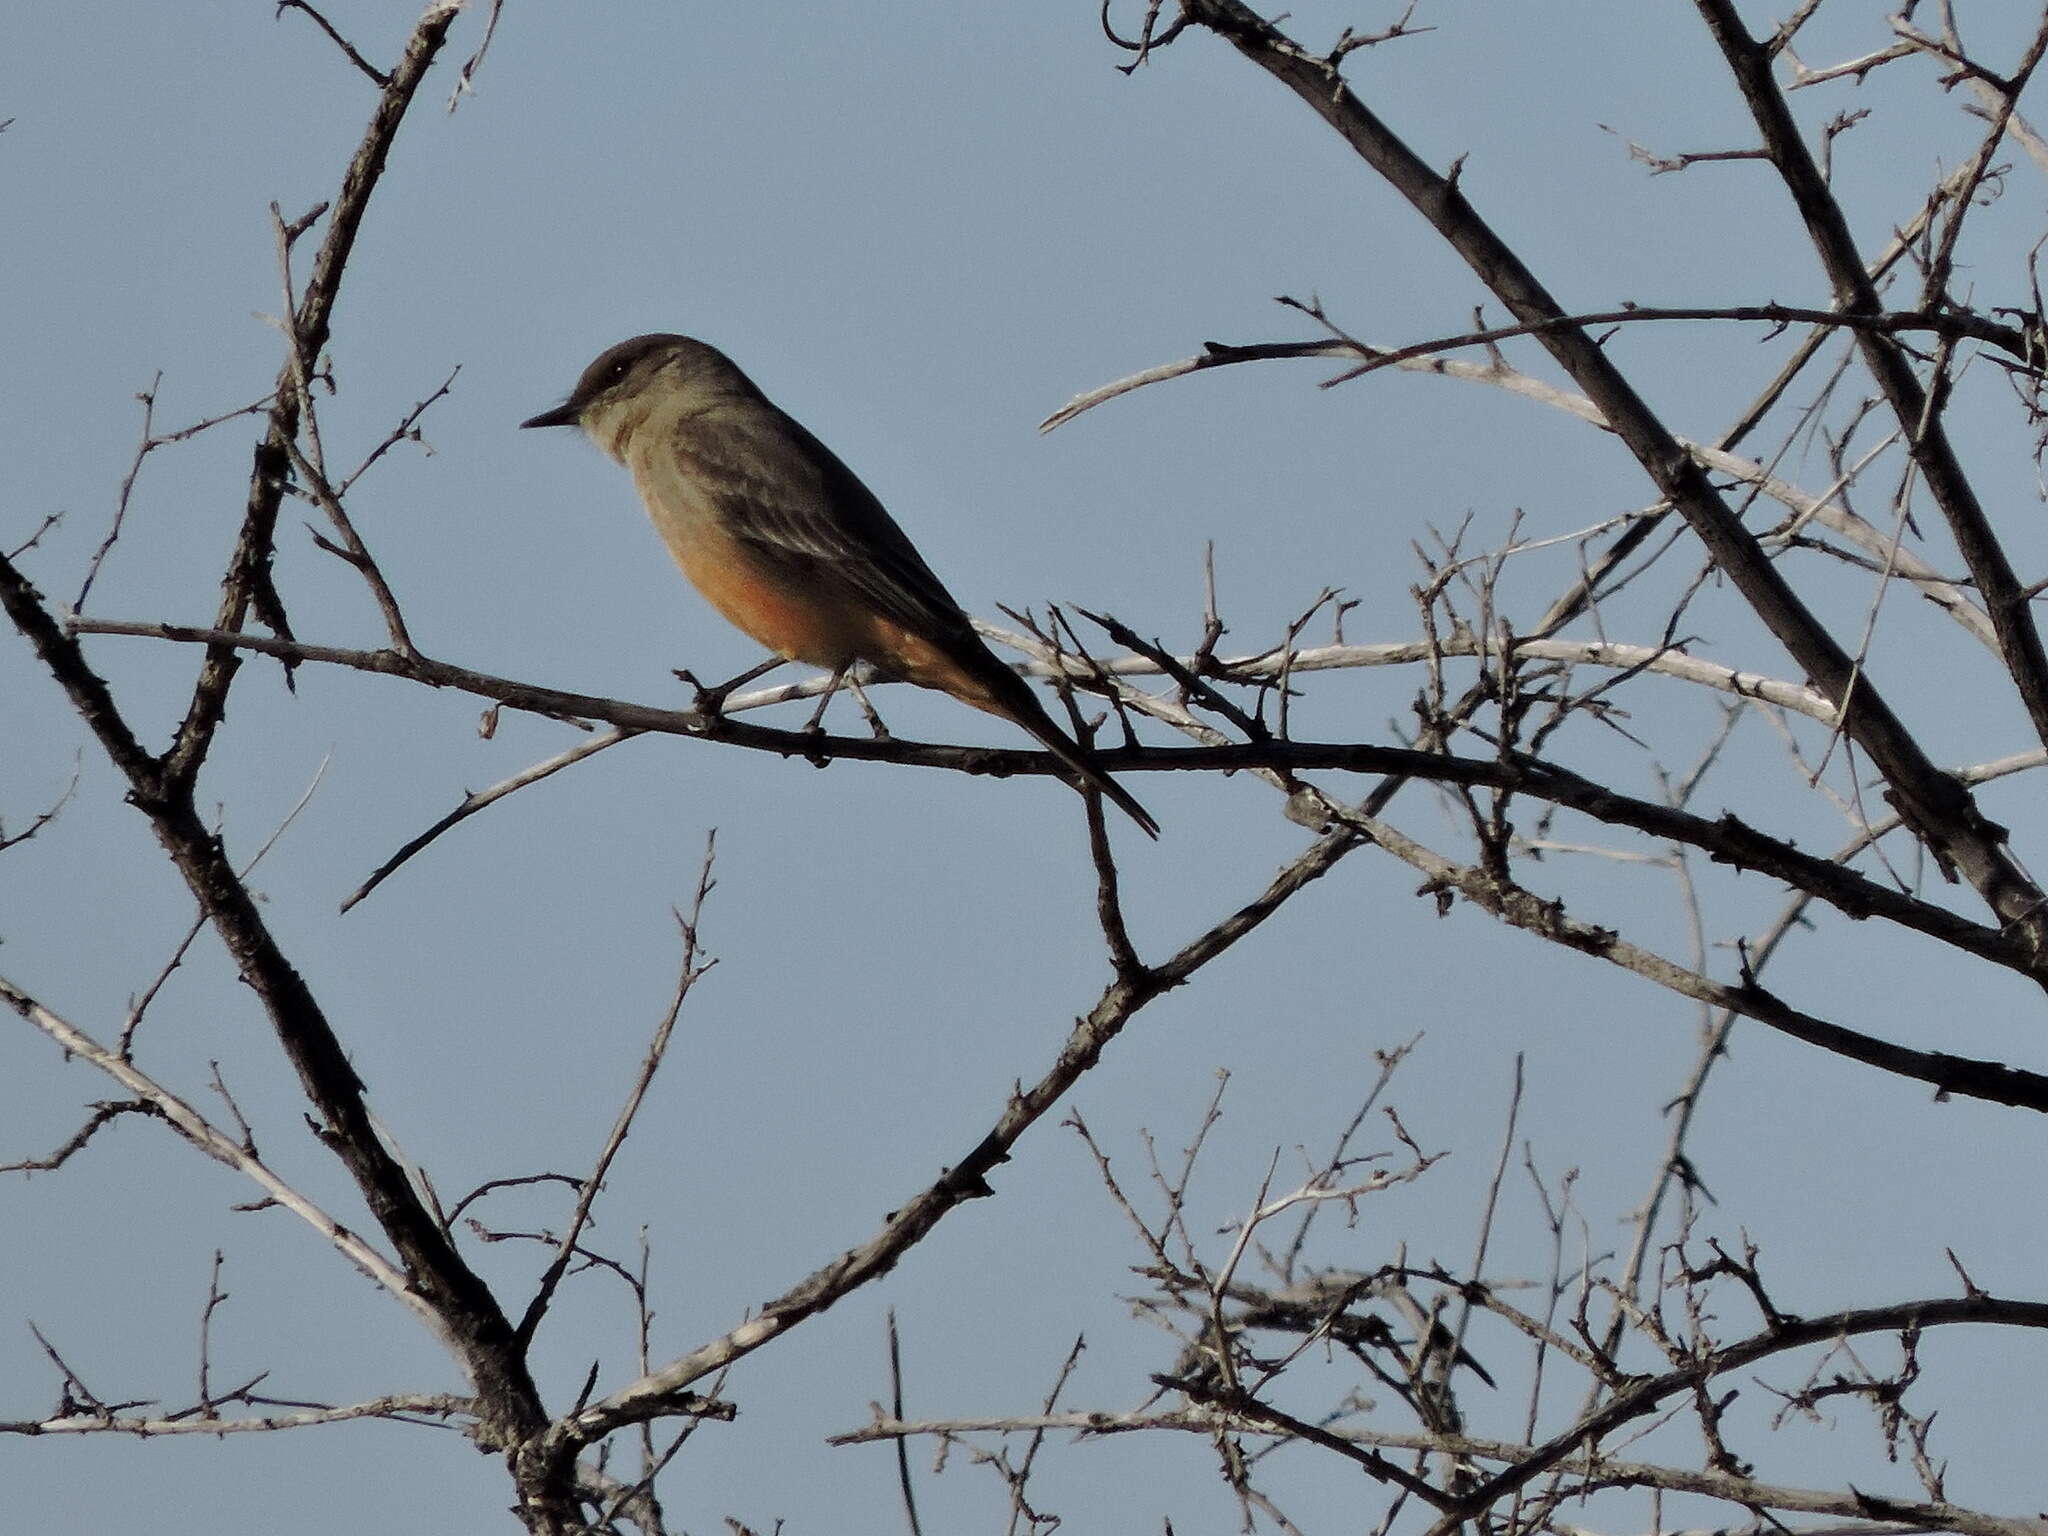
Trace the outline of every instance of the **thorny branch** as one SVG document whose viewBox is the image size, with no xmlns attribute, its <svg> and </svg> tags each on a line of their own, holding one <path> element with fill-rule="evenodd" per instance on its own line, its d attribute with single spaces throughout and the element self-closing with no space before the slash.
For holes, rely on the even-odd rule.
<svg viewBox="0 0 2048 1536">
<path fill-rule="evenodd" d="M 1352 150 L 1418 210 L 1521 324 L 1536 326 L 1538 339 L 1596 407 L 1665 498 L 1685 518 L 1717 566 L 1817 686 L 1844 712 L 1845 733 L 1880 769 L 1900 810 L 1936 858 L 1971 884 L 2002 921 L 2017 927 L 2032 952 L 2048 955 L 2048 901 L 2005 848 L 2002 831 L 1981 813 L 1967 790 L 1937 768 L 1873 681 L 1783 576 L 1762 546 L 1598 342 L 1582 328 L 1563 324 L 1569 313 L 1466 199 L 1455 177 L 1433 170 L 1353 92 L 1336 63 L 1309 54 L 1239 0 L 1185 0 L 1184 11 L 1285 85 L 1337 132 Z M 1854 265 L 1854 281 L 1867 284 L 1860 261 Z M 2048 698 L 2039 718 L 2048 730 Z"/>
<path fill-rule="evenodd" d="M 1115 977 L 1036 1083 L 1017 1089 L 987 1134 L 876 1231 L 727 1332 L 662 1365 L 648 1356 L 646 1275 L 585 1249 L 581 1236 L 703 960 L 696 925 L 711 884 L 708 854 L 685 935 L 678 990 L 592 1173 L 574 1184 L 576 1204 L 517 1327 L 463 1260 L 423 1176 L 383 1146 L 341 1043 L 270 935 L 244 877 L 196 811 L 193 793 L 244 653 L 355 667 L 610 731 L 464 802 L 376 871 L 352 902 L 438 835 L 502 797 L 638 733 L 684 735 L 823 761 L 839 756 L 994 774 L 1049 772 L 1042 754 L 772 731 L 730 717 L 816 688 L 803 683 L 680 712 L 530 686 L 425 658 L 341 502 L 359 474 L 329 475 L 313 411 L 340 273 L 398 126 L 459 7 L 430 7 L 394 70 L 374 68 L 305 0 L 280 0 L 310 17 L 380 91 L 377 112 L 334 203 L 277 227 L 286 277 L 286 363 L 266 411 L 239 537 L 211 627 L 127 624 L 52 613 L 13 563 L 0 559 L 0 599 L 113 762 L 265 1008 L 394 1254 L 339 1226 L 265 1166 L 231 1098 L 232 1136 L 135 1066 L 8 982 L 0 1000 L 132 1096 L 102 1103 L 69 1142 L 15 1170 L 56 1169 L 117 1117 L 155 1117 L 295 1211 L 445 1340 L 477 1387 L 476 1397 L 394 1396 L 347 1406 L 286 1404 L 202 1377 L 194 1410 L 149 1417 L 97 1398 L 46 1342 L 65 1383 L 65 1412 L 0 1433 L 229 1433 L 373 1417 L 448 1422 L 510 1457 L 531 1529 L 582 1530 L 580 1503 L 658 1531 L 652 1480 L 698 1422 L 732 1416 L 715 1395 L 730 1366 L 882 1275 L 962 1202 L 992 1193 L 990 1175 L 1142 1008 L 1228 950 L 1358 847 L 1376 846 L 1424 873 L 1424 895 L 1466 902 L 1724 1011 L 1687 1093 L 1687 1113 L 1732 1017 L 1744 1015 L 1858 1061 L 1956 1093 L 2048 1112 L 2048 1078 L 1997 1063 L 1906 1049 L 1799 1011 L 1757 981 L 1764 949 L 1741 948 L 1737 983 L 1668 960 L 1526 888 L 1510 861 L 1561 846 L 1548 821 L 1561 808 L 1793 886 L 1785 929 L 1812 899 L 1855 918 L 1876 917 L 2048 986 L 2048 903 L 1968 791 L 1996 774 L 2040 766 L 2042 751 L 1957 771 L 1935 768 L 1853 654 L 1818 621 L 1779 570 L 1779 555 L 1810 548 L 1910 582 L 2000 658 L 2048 750 L 2048 672 L 2030 603 L 1942 428 L 1957 342 L 1997 348 L 2017 390 L 2041 384 L 2040 304 L 1997 321 L 1950 298 L 1962 225 L 2008 132 L 2032 142 L 2015 104 L 2048 47 L 2048 18 L 2017 67 L 2000 74 L 1969 58 L 1945 5 L 1940 38 L 1895 17 L 1899 45 L 1799 80 L 1854 77 L 1911 54 L 1940 58 L 1979 95 L 1989 127 L 1975 155 L 1880 262 L 1865 266 L 1771 73 L 1816 0 L 1764 42 L 1748 37 L 1727 0 L 1698 0 L 1754 113 L 1765 146 L 1686 157 L 1767 159 L 1792 190 L 1837 296 L 1831 311 L 1780 305 L 1565 313 L 1466 201 L 1457 176 L 1426 168 L 1343 81 L 1348 54 L 1421 31 L 1410 17 L 1312 54 L 1235 0 L 1186 0 L 1172 22 L 1151 2 L 1134 38 L 1102 26 L 1136 68 L 1193 26 L 1213 30 L 1295 91 L 1425 215 L 1516 319 L 1396 349 L 1358 343 L 1309 304 L 1331 339 L 1209 351 L 1083 398 L 1046 425 L 1144 381 L 1260 358 L 1323 358 L 1353 365 L 1327 383 L 1394 366 L 1474 378 L 1546 399 L 1626 441 L 1661 499 L 1602 528 L 1623 530 L 1530 635 L 1515 636 L 1494 606 L 1499 569 L 1523 544 L 1468 559 L 1450 537 L 1422 592 L 1426 638 L 1408 645 L 1344 644 L 1343 607 L 1328 591 L 1266 652 L 1223 659 L 1213 597 L 1201 646 L 1186 658 L 1100 619 L 1128 655 L 1092 656 L 1063 617 L 1019 642 L 1038 675 L 1110 698 L 1126 740 L 1102 754 L 1114 771 L 1255 771 L 1319 813 L 1321 836 L 1253 900 L 1159 963 L 1141 958 L 1099 805 L 1089 815 L 1099 918 Z M 1014 1431 L 1035 1436 L 1013 1483 L 1013 1519 L 1035 1520 L 1022 1489 L 1045 1430 L 1183 1429 L 1214 1440 L 1242 1505 L 1290 1526 L 1254 1484 L 1238 1435 L 1319 1447 L 1398 1490 L 1382 1531 L 1408 1499 L 1433 1510 L 1442 1536 L 1512 1500 L 1517 1530 L 1551 1524 L 1562 1501 L 1608 1486 L 1698 1492 L 1758 1509 L 1803 1510 L 1999 1536 L 2040 1528 L 1948 1505 L 1919 1419 L 1899 1408 L 1922 1330 L 1952 1324 L 2048 1327 L 2048 1308 L 1982 1293 L 1804 1320 L 1775 1307 L 1748 1251 L 1695 1265 L 1674 1248 L 1683 1317 L 1668 1319 L 1636 1291 L 1662 1189 L 1681 1174 L 1682 1119 L 1602 1334 L 1589 1323 L 1590 1259 L 1575 1328 L 1507 1304 L 1481 1271 L 1516 1128 L 1511 1116 L 1470 1276 L 1398 1262 L 1369 1277 L 1308 1273 L 1276 1292 L 1242 1278 L 1253 1258 L 1294 1281 L 1303 1243 L 1268 1254 L 1256 1229 L 1284 1212 L 1349 1205 L 1407 1175 L 1348 1176 L 1347 1143 L 1293 1195 L 1259 1199 L 1219 1267 L 1202 1267 L 1182 1204 L 1193 1163 L 1161 1179 L 1173 1213 L 1147 1240 L 1150 1278 L 1197 1319 L 1190 1368 L 1158 1379 L 1193 1405 L 1179 1413 L 1055 1414 L 1079 1348 L 1034 1418 L 905 1422 L 902 1409 L 844 1440 Z M 1863 814 L 1852 847 L 1830 860 L 1739 821 L 1619 792 L 1539 755 L 1568 718 L 1623 731 L 1615 684 L 1661 674 L 1838 727 L 1885 779 L 1896 818 Z M 1874 1332 L 1900 1334 L 1908 1364 L 1890 1378 L 1864 1371 L 1782 1393 L 1789 1411 L 1841 1396 L 1868 1398 L 1930 1489 L 1926 1501 L 1821 1493 L 1755 1481 L 1724 1440 L 1708 1382 L 1766 1358 Z M 1741 425 L 1710 447 L 1672 435 L 1587 330 L 1678 319 L 1811 326 L 1808 342 Z M 1813 683 L 1762 677 L 1690 655 L 1678 623 L 1704 572 L 1674 607 L 1661 644 L 1565 640 L 1556 631 L 1638 574 L 1618 568 L 1675 509 Z M 1836 482 L 1814 497 L 1731 450 L 1832 333 L 1859 349 L 1897 423 L 1875 446 L 1830 441 Z M 640 1304 L 639 1379 L 599 1397 L 595 1369 L 570 1411 L 549 1417 L 524 1354 L 569 1265 L 580 1257 L 623 1276 Z M 1447 1385 L 1454 1366 L 1493 1380 L 1463 1348 L 1472 1318 L 1503 1322 L 1595 1381 L 1584 1412 L 1548 1438 L 1516 1442 L 1468 1438 Z M 319 505 L 339 538 L 314 537 L 364 575 L 383 610 L 391 648 L 360 652 L 298 643 L 268 575 L 277 509 L 288 492 Z M 1416 747 L 1302 740 L 1289 709 L 1308 673 L 1370 664 L 1425 667 Z M 131 634 L 204 647 L 204 662 L 170 748 L 150 753 L 87 663 L 79 634 Z M 1313 1420 L 1262 1395 L 1314 1346 L 1348 1355 L 1426 1420 L 1420 1435 Z M 1996 921 L 1982 923 L 1845 865 L 1899 825 L 1980 893 Z M 1706 1472 L 1612 1459 L 1606 1438 L 1691 1401 L 1709 1440 Z M 1445 787 L 1479 853 L 1469 863 L 1431 850 L 1381 818 L 1388 797 L 1410 779 Z M 1729 1345 L 1707 1340 L 1698 1288 L 1716 1277 L 1739 1283 L 1767 1319 L 1762 1333 Z M 1945 513 L 1965 570 L 1949 573 L 1902 547 L 1917 479 Z M 1889 534 L 1851 510 L 1857 482 L 1896 443 L 1912 462 Z M 621 1483 L 582 1451 L 667 1415 L 688 1421 L 665 1453 L 643 1432 L 641 1480 Z M 78 607 L 119 534 L 143 459 L 186 434 L 154 435 L 154 384 L 110 534 L 88 565 Z M 1538 339 L 1584 393 L 1574 395 L 1505 367 L 1499 342 Z M 1878 274 L 1909 250 L 1925 277 L 1917 308 L 1884 310 Z M 1297 777 L 1317 769 L 1384 775 L 1380 788 L 1354 806 Z M 290 253 L 326 213 L 329 227 L 303 296 L 291 295 Z M 1628 1327 L 1665 1352 L 1654 1376 L 1621 1369 L 1616 1347 Z M 1139 745 L 1132 716 L 1164 722 L 1198 744 L 1175 749 Z M 1780 528 L 1755 534 L 1743 515 L 1759 496 L 1789 509 Z M 1335 609 L 1336 644 L 1299 643 L 1327 599 Z M 1477 678 L 1462 698 L 1445 681 L 1447 660 L 1469 661 Z M 1254 1329 L 1288 1337 L 1278 1361 L 1250 1353 Z M 362 464 L 415 433 L 421 404 Z M 1471 626 L 1450 605 L 1461 583 L 1480 607 Z M 1516 825 L 1524 801 L 1540 806 L 1538 834 Z M 216 1257 L 201 1339 L 221 1298 Z M 1611 672 L 1591 689 L 1572 679 L 1575 666 Z M 1931 361 L 1906 345 L 1916 333 L 1938 338 Z M 1416 1173 L 1430 1164 L 1394 1118 Z M 1484 365 L 1441 356 L 1483 347 Z"/>
</svg>

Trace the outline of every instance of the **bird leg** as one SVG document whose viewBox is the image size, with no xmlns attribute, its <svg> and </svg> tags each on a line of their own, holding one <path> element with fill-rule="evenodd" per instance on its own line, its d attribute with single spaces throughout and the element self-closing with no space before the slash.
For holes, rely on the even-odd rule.
<svg viewBox="0 0 2048 1536">
<path fill-rule="evenodd" d="M 879 741 L 886 741 L 892 739 L 887 727 L 872 705 L 859 679 L 848 675 L 845 682 L 870 728 L 873 738 Z"/>
<path fill-rule="evenodd" d="M 890 740 L 890 733 L 865 693 L 860 677 L 854 674 L 858 662 L 850 661 L 833 672 L 814 712 L 804 729 L 809 735 L 822 736 L 822 721 L 831 700 L 842 687 L 852 695 L 876 740 Z"/>
<path fill-rule="evenodd" d="M 853 663 L 850 660 L 833 671 L 814 711 L 803 729 L 804 733 L 813 738 L 813 744 L 807 756 L 812 765 L 821 768 L 830 762 L 815 743 L 823 738 L 822 721 L 830 702 L 844 682 Z"/>
<path fill-rule="evenodd" d="M 833 671 L 813 713 L 803 729 L 809 734 L 822 734 L 822 721 L 832 699 L 845 681 L 852 662 L 850 661 Z"/>
</svg>

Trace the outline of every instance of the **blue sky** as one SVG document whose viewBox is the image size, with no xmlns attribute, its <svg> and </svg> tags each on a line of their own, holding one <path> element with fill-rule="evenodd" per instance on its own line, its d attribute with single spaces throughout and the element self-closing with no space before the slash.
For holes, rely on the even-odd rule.
<svg viewBox="0 0 2048 1536">
<path fill-rule="evenodd" d="M 681 706 L 674 667 L 724 677 L 757 655 L 681 585 L 615 466 L 565 434 L 518 433 L 604 345 L 648 329 L 710 339 L 858 470 L 974 613 L 1054 601 L 1107 610 L 1183 651 L 1200 635 L 1204 546 L 1213 544 L 1230 650 L 1261 650 L 1327 585 L 1354 599 L 1349 639 L 1413 637 L 1414 542 L 1469 517 L 1476 543 L 1568 532 L 1648 503 L 1651 489 L 1611 440 L 1560 414 L 1474 386 L 1388 373 L 1321 392 L 1322 364 L 1248 365 L 1138 392 L 1043 437 L 1035 424 L 1077 392 L 1220 341 L 1312 335 L 1274 296 L 1318 297 L 1352 334 L 1390 344 L 1463 329 L 1480 294 L 1416 219 L 1295 102 L 1211 37 L 1192 35 L 1128 79 L 1086 5 L 997 8 L 893 5 L 511 7 L 460 109 L 440 110 L 483 19 L 467 15 L 397 146 L 336 315 L 327 450 L 349 462 L 460 366 L 452 391 L 350 501 L 429 654 L 536 683 Z M 674 982 L 676 925 L 713 827 L 720 861 L 703 937 L 715 956 L 599 1213 L 618 1254 L 651 1243 L 658 1355 L 699 1343 L 852 1242 L 971 1145 L 1106 982 L 1079 805 L 1059 784 L 777 759 L 679 739 L 636 740 L 459 828 L 344 919 L 335 906 L 382 858 L 460 798 L 570 744 L 567 727 L 509 715 L 482 740 L 478 702 L 338 670 L 249 668 L 205 789 L 244 858 L 319 783 L 256 877 L 271 921 L 336 1017 L 381 1118 L 445 1196 L 505 1174 L 586 1168 Z M 107 528 L 155 375 L 159 430 L 260 398 L 277 371 L 282 295 L 269 217 L 330 198 L 373 95 L 305 16 L 212 4 L 20 7 L 0 63 L 0 192 L 10 212 L 0 316 L 9 548 L 58 511 L 30 574 L 63 601 Z M 1192 1134 L 1221 1068 L 1233 1074 L 1199 1196 L 1212 1228 L 1248 1208 L 1274 1150 L 1325 1147 L 1375 1078 L 1374 1052 L 1423 1036 L 1391 1095 L 1438 1167 L 1330 1236 L 1329 1264 L 1468 1258 L 1519 1052 L 1529 1080 L 1519 1131 L 1548 1177 L 1576 1167 L 1591 1249 L 1611 1248 L 1650 1179 L 1699 1021 L 1690 1005 L 1460 910 L 1440 920 L 1406 867 L 1361 855 L 1121 1039 L 1072 1102 L 1127 1170 Z M 1359 89 L 1435 163 L 1466 153 L 1465 190 L 1569 304 L 1826 302 L 1785 201 L 1752 166 L 1648 177 L 1625 142 L 1671 152 L 1744 140 L 1746 119 L 1683 6 L 1424 11 L 1437 30 L 1353 59 Z M 668 1481 L 678 1525 L 900 1530 L 889 1455 L 823 1445 L 885 1393 L 882 1312 L 902 1323 L 913 1413 L 1029 1412 L 1080 1333 L 1076 1404 L 1133 1405 L 1174 1347 L 1125 1308 L 1142 1257 L 1073 1134 L 1051 1121 L 898 1272 L 734 1373 L 738 1423 L 704 1430 Z M 58 1387 L 23 1320 L 34 1320 L 104 1397 L 184 1400 L 213 1249 L 228 1254 L 216 1377 L 263 1371 L 286 1398 L 456 1389 L 453 1369 L 408 1319 L 281 1213 L 231 1213 L 250 1192 L 149 1125 L 133 1124 L 56 1173 L 0 1185 L 1 1418 L 48 1412 Z M 1990 1289 L 2024 1289 L 2045 1255 L 2015 1173 L 2038 1158 L 2037 1128 L 1741 1030 L 1693 1143 L 1722 1234 L 1752 1233 L 1795 1309 L 1949 1292 L 1947 1247 Z M 0 1439 L 0 1463 L 25 1530 L 509 1530 L 499 1468 L 445 1433 L 376 1424 L 203 1444 Z M 73 807 L 0 861 L 0 971 L 104 1037 L 184 934 L 190 902 L 90 750 Z M 1156 848 L 1118 828 L 1136 940 L 1158 954 L 1240 905 L 1307 840 L 1250 777 L 1147 775 L 1133 786 L 1167 828 Z M 1772 976 L 1801 1005 L 1882 1035 L 2026 1064 L 2036 999 L 1944 968 L 1897 936 L 1827 921 Z M 241 422 L 150 457 L 89 609 L 101 617 L 205 621 L 245 491 L 251 430 Z M 201 944 L 154 1009 L 143 1059 L 197 1100 L 217 1059 L 277 1163 L 358 1220 L 338 1170 L 299 1124 L 290 1076 L 220 950 Z M 1235 1519 L 1200 1445 L 1118 1441 L 1050 1456 L 1045 1499 L 1084 1529 L 1215 1529 Z M 1941 762 L 1977 762 L 2027 745 L 2023 719 L 1954 634 L 1895 598 L 1874 662 Z M 2039 1345 L 1935 1353 L 1960 1501 L 2019 1508 Z M 1842 142 L 1839 174 L 1873 245 L 1974 142 L 1974 124 L 1927 87 Z M 1776 366 L 1756 336 L 1690 328 L 1615 343 L 1678 430 L 1714 435 Z M 20 643 L 0 646 L 0 816 L 12 830 L 57 796 L 78 758 L 75 722 Z M 109 1087 L 20 1027 L 0 1047 L 0 1160 L 54 1147 Z M 550 1402 L 630 1378 L 630 1315 L 617 1284 L 584 1277 L 541 1342 Z M 375 608 L 288 508 L 277 573 L 303 639 L 377 645 Z M 1669 872 L 1558 855 L 1539 867 L 1585 913 L 1683 955 Z M 1702 810 L 1735 803 L 1829 849 L 1846 836 L 1748 720 Z M 1321 675 L 1300 707 L 1314 734 L 1384 742 L 1412 722 L 1412 669 Z M 141 727 L 159 738 L 183 708 L 191 654 L 111 637 L 89 650 Z M 2041 202 L 2023 162 L 1975 253 L 1986 291 L 2014 291 Z M 877 702 L 900 735 L 1020 746 L 1002 723 L 893 688 Z M 1630 724 L 1682 771 L 1715 706 L 1647 681 Z M 1788 677 L 1775 643 L 1714 589 L 1688 621 L 1717 659 Z M 1769 881 L 1702 872 L 1711 938 L 1758 931 L 1780 900 Z M 933 1528 L 988 1528 L 995 1484 L 963 1465 L 922 1483 Z M 1819 1483 L 1869 1444 L 1847 1408 L 1841 1435 L 1765 1441 Z M 1293 1512 L 1313 1531 L 1356 1521 L 1354 1482 L 1305 1467 Z M 366 0 L 327 12 L 370 57 L 388 59 L 414 13 Z M 1512 1183 L 1495 1252 L 1526 1277 L 1542 1246 L 1526 1183 Z M 1575 570 L 1570 546 L 1528 559 L 1509 582 L 1532 616 Z M 1645 785 L 1650 758 L 1588 732 L 1570 759 Z M 1985 426 L 1999 496 L 2037 516 L 2027 465 Z M 1313 2 L 1287 24 L 1310 40 L 1387 19 Z M 1869 586 L 1812 570 L 1815 602 L 1854 623 Z M 1845 14 L 1809 60 L 1872 46 L 1870 18 Z M 510 1196 L 492 1214 L 506 1228 L 560 1222 L 545 1197 Z M 1453 837 L 1447 817 L 1414 789 L 1397 804 L 1416 836 Z M 516 1293 L 533 1256 L 501 1244 L 473 1256 Z M 1656 641 L 1649 599 L 1615 607 L 1615 638 Z M 1862 102 L 1847 86 L 1801 100 L 1811 121 Z M 2026 831 L 2029 789 L 1985 797 Z"/>
</svg>

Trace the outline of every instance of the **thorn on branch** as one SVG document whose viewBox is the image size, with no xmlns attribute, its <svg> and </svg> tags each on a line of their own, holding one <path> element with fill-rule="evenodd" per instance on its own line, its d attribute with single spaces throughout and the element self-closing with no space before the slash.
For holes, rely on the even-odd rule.
<svg viewBox="0 0 2048 1536">
<path fill-rule="evenodd" d="M 1952 1248 L 1945 1248 L 1945 1255 L 1963 1283 L 1965 1295 L 1973 1301 L 1984 1299 L 1989 1294 L 1977 1285 L 1968 1273 Z"/>
<path fill-rule="evenodd" d="M 295 221 L 284 222 L 277 204 L 272 204 L 272 210 L 279 218 L 283 239 L 288 248 L 297 242 L 328 211 L 330 204 L 324 200 L 315 204 Z"/>
</svg>

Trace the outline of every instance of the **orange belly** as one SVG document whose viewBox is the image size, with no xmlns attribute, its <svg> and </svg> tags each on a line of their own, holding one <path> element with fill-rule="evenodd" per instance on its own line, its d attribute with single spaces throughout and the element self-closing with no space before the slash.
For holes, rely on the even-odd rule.
<svg viewBox="0 0 2048 1536">
<path fill-rule="evenodd" d="M 752 546 L 731 536 L 712 513 L 679 487 L 661 486 L 666 495 L 645 497 L 655 525 L 687 580 L 736 628 L 784 658 L 835 671 L 857 660 L 869 662 L 887 674 L 948 693 L 968 703 L 1006 717 L 1015 717 L 972 667 L 943 646 L 878 613 L 844 588 L 794 580 L 788 570 L 763 561 Z"/>
<path fill-rule="evenodd" d="M 801 588 L 746 553 L 744 546 L 716 531 L 706 531 L 686 541 L 672 544 L 672 551 L 688 580 L 735 627 L 785 658 L 836 670 L 862 654 L 862 613 L 826 595 Z"/>
</svg>

